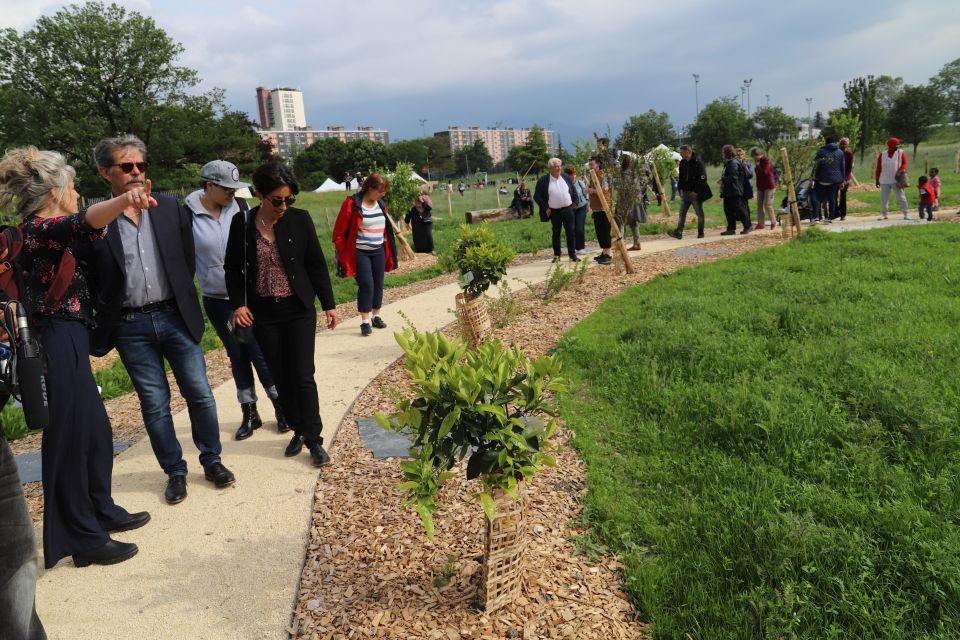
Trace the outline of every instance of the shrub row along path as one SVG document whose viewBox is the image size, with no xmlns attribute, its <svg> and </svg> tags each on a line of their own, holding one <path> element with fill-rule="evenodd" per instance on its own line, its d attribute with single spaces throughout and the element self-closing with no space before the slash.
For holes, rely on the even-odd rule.
<svg viewBox="0 0 960 640">
<path fill-rule="evenodd" d="M 149 510 L 154 518 L 145 528 L 115 536 L 138 544 L 141 552 L 134 559 L 116 566 L 75 569 L 69 559 L 42 575 L 38 587 L 38 610 L 52 638 L 146 637 L 151 638 L 274 638 L 285 637 L 309 538 L 318 474 L 305 454 L 291 461 L 281 454 L 289 437 L 275 433 L 268 403 L 261 405 L 266 425 L 250 440 L 235 442 L 226 426 L 223 431 L 224 461 L 238 475 L 235 487 L 218 491 L 205 481 L 196 461 L 187 412 L 182 410 L 173 419 L 191 469 L 188 500 L 169 507 L 162 500 L 163 478 L 146 437 L 119 455 L 114 462 L 114 498 L 130 511 Z M 329 445 L 357 396 L 401 354 L 392 333 L 403 325 L 401 310 L 419 330 L 438 330 L 451 322 L 457 285 L 447 284 L 386 306 L 383 315 L 391 328 L 364 339 L 359 336 L 358 319 L 352 318 L 335 331 L 320 331 L 317 338 L 316 361 L 325 439 Z M 214 389 L 222 425 L 235 425 L 241 420 L 232 380 Z M 635 257 L 721 240 L 714 230 L 703 240 L 649 240 Z M 508 275 L 514 282 L 542 282 L 551 263 L 543 260 L 511 267 Z M 334 447 L 333 464 L 343 472 L 354 463 Z M 619 593 L 613 571 L 609 569 L 610 589 Z M 775 235 L 767 231 L 747 238 Z M 731 236 L 724 240 L 737 241 L 742 236 Z"/>
</svg>

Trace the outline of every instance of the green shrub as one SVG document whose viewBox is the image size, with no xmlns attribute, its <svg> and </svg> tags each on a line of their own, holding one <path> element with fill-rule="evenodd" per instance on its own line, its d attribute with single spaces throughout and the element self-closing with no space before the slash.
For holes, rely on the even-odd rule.
<svg viewBox="0 0 960 640">
<path fill-rule="evenodd" d="M 421 333 L 408 329 L 395 337 L 405 353 L 406 366 L 415 383 L 413 397 L 398 402 L 396 415 L 377 414 L 377 420 L 385 428 L 403 433 L 413 441 L 412 459 L 400 464 L 406 480 L 398 487 L 406 493 L 405 504 L 417 509 L 429 538 L 434 536 L 433 514 L 436 509 L 435 499 L 444 482 L 453 476 L 451 469 L 461 460 L 467 458 L 466 479 L 481 478 L 482 489 L 475 494 L 489 519 L 494 517 L 493 491 L 501 488 L 516 499 L 518 482 L 530 477 L 545 465 L 552 466 L 555 462 L 548 452 L 556 428 L 554 395 L 565 390 L 559 359 L 553 355 L 530 359 L 517 347 L 509 347 L 498 341 L 486 342 L 471 350 L 461 340 L 452 340 L 435 333 Z"/>
<path fill-rule="evenodd" d="M 482 294 L 491 286 L 497 284 L 506 273 L 507 266 L 516 256 L 511 249 L 498 240 L 486 225 L 461 225 L 460 234 L 453 247 L 452 258 L 462 277 L 461 286 L 469 297 L 476 297 Z"/>
</svg>

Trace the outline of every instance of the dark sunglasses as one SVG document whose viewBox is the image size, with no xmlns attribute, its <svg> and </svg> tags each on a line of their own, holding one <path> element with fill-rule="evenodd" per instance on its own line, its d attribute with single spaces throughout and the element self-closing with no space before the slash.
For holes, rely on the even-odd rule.
<svg viewBox="0 0 960 640">
<path fill-rule="evenodd" d="M 135 166 L 140 173 L 145 173 L 147 166 L 147 162 L 125 162 L 123 163 L 118 163 L 110 165 L 112 167 L 119 167 L 123 173 L 130 174 Z"/>
<path fill-rule="evenodd" d="M 296 201 L 295 196 L 289 196 L 285 198 L 275 197 L 268 197 L 267 200 L 271 203 L 274 208 L 278 208 L 285 204 L 289 207 L 293 205 Z"/>
</svg>

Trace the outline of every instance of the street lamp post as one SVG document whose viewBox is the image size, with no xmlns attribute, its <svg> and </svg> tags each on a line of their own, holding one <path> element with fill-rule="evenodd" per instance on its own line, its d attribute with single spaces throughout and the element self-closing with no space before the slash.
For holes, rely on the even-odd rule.
<svg viewBox="0 0 960 640">
<path fill-rule="evenodd" d="M 699 74 L 694 73 L 692 75 L 694 79 L 695 83 L 695 95 L 696 115 L 699 116 L 699 102 L 698 89 L 700 78 Z"/>
<path fill-rule="evenodd" d="M 747 107 L 747 113 L 749 116 L 751 111 L 750 96 L 750 88 L 753 80 L 754 79 L 751 78 L 743 80 L 746 91 Z"/>
<path fill-rule="evenodd" d="M 766 102 L 766 106 L 769 107 L 770 105 L 770 94 L 765 94 Z"/>
<path fill-rule="evenodd" d="M 812 125 L 811 110 L 811 106 L 813 99 L 810 97 L 805 98 L 805 99 L 808 109 L 808 125 Z"/>
<path fill-rule="evenodd" d="M 425 149 L 427 164 L 426 166 L 428 175 L 427 177 L 428 181 L 432 179 L 430 174 L 429 153 L 429 148 L 425 145 Z M 428 120 L 424 118 L 420 118 L 419 123 L 421 128 L 422 136 L 425 140 L 426 137 L 425 130 L 425 124 Z"/>
<path fill-rule="evenodd" d="M 746 105 L 745 103 L 746 87 L 745 85 L 741 85 L 740 89 L 741 93 L 741 108 L 744 109 Z"/>
</svg>

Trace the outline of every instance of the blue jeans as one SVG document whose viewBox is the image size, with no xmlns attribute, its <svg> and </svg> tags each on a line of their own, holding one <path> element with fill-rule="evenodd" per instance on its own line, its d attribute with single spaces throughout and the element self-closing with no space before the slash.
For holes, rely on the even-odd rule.
<svg viewBox="0 0 960 640">
<path fill-rule="evenodd" d="M 574 211 L 574 222 L 575 244 L 577 250 L 580 251 L 585 249 L 585 227 L 588 209 L 588 205 L 585 204 Z"/>
<path fill-rule="evenodd" d="M 385 252 L 382 246 L 378 249 L 373 251 L 356 249 L 356 281 L 358 285 L 357 303 L 359 313 L 368 313 L 375 309 L 379 310 L 382 305 L 385 270 Z"/>
<path fill-rule="evenodd" d="M 128 372 L 139 397 L 143 419 L 155 454 L 164 472 L 171 476 L 187 474 L 187 467 L 180 444 L 176 436 L 170 409 L 170 392 L 164 368 L 164 358 L 169 363 L 181 393 L 187 403 L 194 443 L 200 452 L 200 464 L 205 467 L 220 461 L 221 447 L 216 405 L 207 377 L 204 356 L 200 344 L 194 341 L 177 310 L 168 308 L 145 313 L 135 312 L 123 314 L 115 330 L 115 342 L 122 361 Z"/>
<path fill-rule="evenodd" d="M 226 325 L 233 315 L 233 308 L 228 300 L 203 296 L 203 305 L 208 318 L 224 346 L 230 361 L 232 374 L 237 390 L 238 402 L 242 404 L 257 402 L 257 397 L 254 382 L 253 369 L 255 369 L 262 385 L 271 399 L 277 399 L 277 390 L 272 376 L 259 346 L 256 342 L 250 344 L 238 343 Z"/>
<path fill-rule="evenodd" d="M 698 232 L 698 236 L 703 235 L 704 231 L 705 217 L 701 200 L 697 197 L 690 195 L 689 192 L 681 192 L 681 201 L 677 231 L 682 234 L 686 223 L 686 219 L 689 208 L 692 206 L 697 217 Z"/>
</svg>

